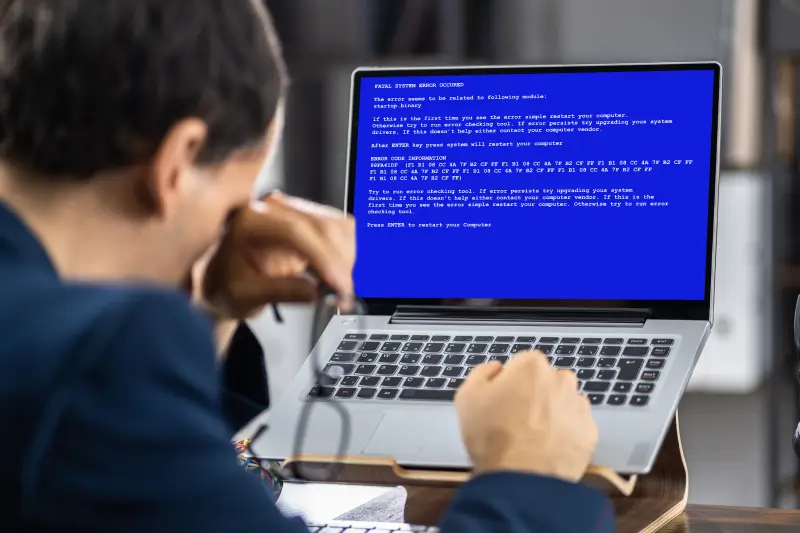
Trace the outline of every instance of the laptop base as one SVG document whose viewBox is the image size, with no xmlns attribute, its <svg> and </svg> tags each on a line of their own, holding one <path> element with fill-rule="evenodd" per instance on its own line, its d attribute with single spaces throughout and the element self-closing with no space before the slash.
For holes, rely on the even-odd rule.
<svg viewBox="0 0 800 533">
<path fill-rule="evenodd" d="M 617 529 L 619 533 L 654 533 L 682 514 L 686 507 L 688 492 L 688 472 L 682 447 L 677 414 L 676 413 L 651 471 L 645 475 L 622 476 L 607 468 L 593 465 L 588 470 L 584 482 L 607 493 L 614 503 L 617 515 Z M 470 478 L 468 472 L 436 470 L 414 470 L 401 467 L 391 458 L 359 456 L 332 457 L 320 455 L 302 455 L 288 458 L 284 463 L 284 472 L 308 473 L 323 469 L 336 473 L 328 482 L 350 484 L 404 486 L 408 493 L 405 511 L 405 520 L 410 523 L 434 526 L 449 503 L 455 489 Z"/>
</svg>

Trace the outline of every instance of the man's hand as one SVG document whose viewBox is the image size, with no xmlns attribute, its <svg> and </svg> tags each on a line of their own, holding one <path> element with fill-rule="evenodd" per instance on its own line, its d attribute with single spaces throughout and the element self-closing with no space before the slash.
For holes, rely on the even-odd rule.
<svg viewBox="0 0 800 533">
<path fill-rule="evenodd" d="M 598 438 L 597 428 L 592 418 L 589 401 L 577 390 L 577 380 L 571 371 L 552 369 L 543 355 L 537 352 L 522 352 L 517 354 L 504 366 L 497 362 L 476 367 L 458 391 L 454 402 L 460 418 L 464 443 L 472 459 L 476 473 L 503 470 L 523 471 L 577 483 L 583 476 L 590 463 Z"/>
<path fill-rule="evenodd" d="M 259 313 L 268 303 L 309 302 L 315 300 L 318 295 L 318 284 L 321 280 L 338 294 L 350 296 L 353 292 L 352 271 L 355 260 L 355 239 L 353 219 L 337 210 L 275 193 L 266 199 L 236 213 L 229 222 L 228 230 L 202 270 L 199 282 L 200 291 L 195 295 L 210 312 L 218 317 L 230 319 L 244 319 Z"/>
</svg>

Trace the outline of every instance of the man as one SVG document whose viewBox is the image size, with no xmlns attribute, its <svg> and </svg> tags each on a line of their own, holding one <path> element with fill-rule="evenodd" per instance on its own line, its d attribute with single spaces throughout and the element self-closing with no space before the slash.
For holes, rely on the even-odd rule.
<svg viewBox="0 0 800 533">
<path fill-rule="evenodd" d="M 0 0 L 0 328 L 4 335 L 0 348 L 0 530 L 7 532 L 174 532 L 298 533 L 306 530 L 301 521 L 282 517 L 256 477 L 238 467 L 230 441 L 232 430 L 225 424 L 217 364 L 237 323 L 272 302 L 314 300 L 317 289 L 309 271 L 343 296 L 352 293 L 351 272 L 355 256 L 352 220 L 327 218 L 281 194 L 248 208 L 251 186 L 281 128 L 280 111 L 287 76 L 265 9 L 251 0 Z M 587 401 L 578 393 L 571 373 L 553 371 L 539 354 L 521 354 L 504 368 L 496 364 L 476 368 L 456 397 L 465 441 L 475 466 L 476 477 L 462 488 L 442 522 L 443 532 L 605 532 L 613 530 L 612 510 L 605 497 L 578 483 L 592 455 L 596 434 Z"/>
</svg>

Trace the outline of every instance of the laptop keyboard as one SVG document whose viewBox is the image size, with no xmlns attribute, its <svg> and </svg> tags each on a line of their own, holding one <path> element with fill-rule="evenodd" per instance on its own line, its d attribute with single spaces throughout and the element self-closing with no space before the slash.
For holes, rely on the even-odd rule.
<svg viewBox="0 0 800 533">
<path fill-rule="evenodd" d="M 475 366 L 493 360 L 505 363 L 517 352 L 534 349 L 544 352 L 553 367 L 572 370 L 578 378 L 580 390 L 587 395 L 592 405 L 627 406 L 643 407 L 649 404 L 675 340 L 669 337 L 635 336 L 630 337 L 482 336 L 416 335 L 347 333 L 323 369 L 323 376 L 307 395 L 311 398 L 328 398 L 359 401 L 378 400 L 399 400 L 452 401 L 456 391 Z"/>
<path fill-rule="evenodd" d="M 350 522 L 336 521 L 325 524 L 307 524 L 311 533 L 389 533 L 402 532 L 425 533 L 439 533 L 438 527 L 416 526 L 404 524 L 398 524 L 366 522 Z"/>
</svg>

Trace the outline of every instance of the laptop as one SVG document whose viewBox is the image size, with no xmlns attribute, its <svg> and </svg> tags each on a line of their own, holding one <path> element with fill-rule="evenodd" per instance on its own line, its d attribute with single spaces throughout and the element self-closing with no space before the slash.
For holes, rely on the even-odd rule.
<svg viewBox="0 0 800 533">
<path fill-rule="evenodd" d="M 364 316 L 336 315 L 327 324 L 311 356 L 267 418 L 270 429 L 253 446 L 255 455 L 280 460 L 296 454 L 346 454 L 395 458 L 400 465 L 411 468 L 469 469 L 471 463 L 462 443 L 453 402 L 454 393 L 475 366 L 491 360 L 506 362 L 521 350 L 540 349 L 554 366 L 576 372 L 582 391 L 591 401 L 600 436 L 593 462 L 626 474 L 649 472 L 712 327 L 720 119 L 721 65 L 694 63 L 514 67 L 359 68 L 353 73 L 346 206 L 357 222 L 356 294 L 368 307 Z M 295 431 L 308 401 L 318 403 L 308 411 L 302 448 L 296 449 Z M 337 450 L 344 426 L 337 410 L 345 410 L 349 423 L 346 450 Z M 327 377 L 320 382 L 313 370 L 323 368 Z"/>
</svg>

